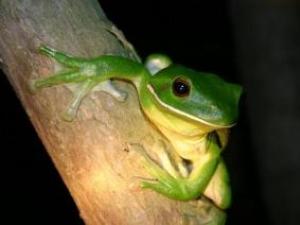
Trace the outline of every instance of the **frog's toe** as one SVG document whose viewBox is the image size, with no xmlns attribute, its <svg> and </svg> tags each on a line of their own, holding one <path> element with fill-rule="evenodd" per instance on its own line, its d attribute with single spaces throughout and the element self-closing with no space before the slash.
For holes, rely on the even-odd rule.
<svg viewBox="0 0 300 225">
<path fill-rule="evenodd" d="M 38 88 L 36 86 L 36 79 L 31 79 L 28 83 L 28 90 L 29 90 L 31 94 L 35 94 L 37 92 Z"/>
<path fill-rule="evenodd" d="M 76 111 L 75 110 L 67 109 L 66 111 L 61 114 L 61 118 L 65 121 L 67 122 L 71 122 L 75 119 L 76 115 Z"/>
</svg>

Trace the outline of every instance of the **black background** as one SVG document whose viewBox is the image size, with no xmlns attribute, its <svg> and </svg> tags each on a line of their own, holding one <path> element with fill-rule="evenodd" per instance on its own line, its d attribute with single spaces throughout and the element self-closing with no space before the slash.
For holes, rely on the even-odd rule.
<svg viewBox="0 0 300 225">
<path fill-rule="evenodd" d="M 299 168 L 299 148 L 298 144 L 300 129 L 300 110 L 298 96 L 300 64 L 299 33 L 299 9 L 295 3 L 283 4 L 270 0 L 264 5 L 254 3 L 260 1 L 198 1 L 187 0 L 183 1 L 131 1 L 102 0 L 101 4 L 108 17 L 121 29 L 143 58 L 153 52 L 167 53 L 174 61 L 200 71 L 207 71 L 216 73 L 229 81 L 239 83 L 244 87 L 244 94 L 241 103 L 241 115 L 238 125 L 233 129 L 229 146 L 223 154 L 231 175 L 234 198 L 232 207 L 228 211 L 228 225 L 278 224 L 296 225 L 300 214 L 298 203 L 300 199 Z M 12 213 L 7 224 L 33 224 L 78 225 L 83 223 L 80 219 L 75 205 L 55 169 L 6 78 L 0 75 L 0 95 L 2 106 L 0 112 L 1 162 L 3 178 L 1 180 L 3 198 L 4 214 Z"/>
</svg>

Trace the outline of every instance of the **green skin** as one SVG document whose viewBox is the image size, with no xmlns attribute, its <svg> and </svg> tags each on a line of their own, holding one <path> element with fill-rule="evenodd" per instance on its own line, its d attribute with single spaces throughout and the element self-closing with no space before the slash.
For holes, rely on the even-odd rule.
<svg viewBox="0 0 300 225">
<path fill-rule="evenodd" d="M 73 57 L 44 46 L 38 50 L 47 56 L 51 57 L 68 68 L 68 72 L 57 74 L 44 79 L 35 80 L 31 82 L 31 91 L 62 84 L 75 83 L 79 85 L 73 99 L 64 115 L 65 120 L 72 121 L 75 117 L 82 99 L 92 91 L 98 90 L 107 92 L 120 101 L 125 101 L 126 94 L 115 89 L 110 83 L 110 79 L 126 80 L 135 85 L 138 93 L 141 107 L 150 120 L 171 143 L 172 149 L 167 149 L 161 141 L 155 147 L 160 163 L 158 163 L 149 156 L 142 146 L 134 145 L 135 149 L 141 154 L 145 168 L 154 179 L 150 181 L 145 179 L 140 185 L 144 188 L 149 188 L 170 198 L 184 201 L 196 199 L 203 195 L 213 201 L 215 205 L 223 209 L 227 208 L 230 204 L 231 196 L 228 173 L 220 155 L 227 142 L 229 128 L 235 124 L 238 114 L 238 104 L 241 92 L 240 86 L 226 82 L 216 75 L 194 71 L 183 66 L 173 64 L 167 56 L 161 55 L 151 55 L 146 61 L 145 65 L 122 57 L 105 55 L 90 59 Z"/>
</svg>

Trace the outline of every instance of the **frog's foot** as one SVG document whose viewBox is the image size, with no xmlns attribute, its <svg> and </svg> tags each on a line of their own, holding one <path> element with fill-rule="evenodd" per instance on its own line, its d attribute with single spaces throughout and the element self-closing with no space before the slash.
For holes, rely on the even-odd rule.
<svg viewBox="0 0 300 225">
<path fill-rule="evenodd" d="M 70 72 L 63 73 L 48 77 L 49 78 L 39 79 L 30 81 L 29 86 L 31 92 L 33 93 L 41 89 L 61 84 L 74 83 L 79 83 L 78 87 L 74 93 L 73 99 L 69 105 L 66 111 L 63 115 L 63 119 L 67 121 L 72 121 L 76 115 L 79 106 L 82 100 L 92 89 L 97 83 L 87 78 L 79 72 L 77 71 L 68 71 Z"/>
<path fill-rule="evenodd" d="M 74 92 L 73 98 L 67 109 L 62 116 L 64 120 L 68 121 L 72 121 L 75 117 L 77 113 L 78 109 L 83 98 L 91 92 L 97 90 L 103 91 L 108 93 L 120 101 L 125 101 L 127 94 L 124 92 L 117 90 L 110 82 L 103 78 L 103 80 L 97 79 L 97 81 L 91 78 L 97 75 L 101 78 L 101 75 L 94 64 L 83 58 L 79 58 L 70 56 L 51 48 L 44 46 L 39 47 L 39 52 L 49 57 L 54 58 L 58 62 L 69 68 L 68 71 L 61 73 L 45 78 L 33 80 L 29 81 L 29 88 L 32 93 L 34 93 L 39 90 L 48 87 L 50 87 L 62 84 L 79 84 Z"/>
<path fill-rule="evenodd" d="M 88 80 L 89 76 L 95 75 L 95 71 L 93 71 L 89 68 L 84 70 L 86 66 L 87 62 L 85 59 L 78 58 L 70 56 L 51 48 L 44 46 L 42 46 L 37 50 L 41 53 L 49 57 L 54 58 L 58 62 L 69 68 L 70 69 L 66 72 L 59 73 L 49 77 L 40 79 L 31 80 L 29 83 L 29 88 L 31 92 L 35 92 L 41 89 L 58 85 L 62 84 L 73 83 L 82 83 L 86 80 Z M 89 74 L 85 74 L 85 71 L 89 71 Z"/>
<path fill-rule="evenodd" d="M 175 169 L 174 167 L 172 170 L 167 170 L 163 168 L 146 153 L 142 146 L 136 145 L 134 149 L 142 155 L 143 163 L 144 167 L 152 177 L 157 179 L 153 182 L 146 180 L 141 183 L 142 188 L 148 188 L 160 193 L 168 197 L 173 199 L 185 201 L 195 199 L 199 197 L 203 192 L 205 188 L 210 180 L 216 168 L 218 160 L 218 154 L 208 154 L 203 157 L 204 159 L 198 164 L 193 165 L 193 170 L 188 177 L 184 177 L 179 174 L 181 173 L 174 173 Z"/>
<path fill-rule="evenodd" d="M 68 121 L 72 121 L 76 115 L 80 104 L 82 100 L 92 89 L 96 84 L 96 82 L 89 79 L 89 76 L 94 75 L 95 71 L 91 71 L 89 74 L 85 74 L 85 69 L 86 61 L 87 60 L 70 56 L 51 48 L 44 46 L 42 46 L 37 50 L 41 53 L 49 57 L 53 58 L 60 63 L 69 68 L 70 69 L 66 72 L 59 73 L 48 77 L 29 81 L 29 88 L 32 93 L 34 93 L 41 89 L 58 85 L 62 84 L 66 84 L 75 83 L 79 84 L 76 90 L 75 90 L 73 98 L 67 109 L 62 116 L 64 120 Z"/>
</svg>

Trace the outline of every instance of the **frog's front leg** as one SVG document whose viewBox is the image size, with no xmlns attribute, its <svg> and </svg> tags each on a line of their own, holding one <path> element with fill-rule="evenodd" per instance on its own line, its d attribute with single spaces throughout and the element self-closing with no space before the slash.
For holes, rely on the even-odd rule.
<svg viewBox="0 0 300 225">
<path fill-rule="evenodd" d="M 154 182 L 144 181 L 142 183 L 142 188 L 148 188 L 160 193 L 170 198 L 178 200 L 190 200 L 198 198 L 204 191 L 206 187 L 213 175 L 216 169 L 219 159 L 220 150 L 216 143 L 210 142 L 207 152 L 197 161 L 193 162 L 192 169 L 190 173 L 186 178 L 179 173 L 173 173 L 174 168 L 170 170 L 163 168 L 147 154 L 145 150 L 140 146 L 138 148 L 138 152 L 142 155 L 143 159 L 143 164 L 151 176 L 157 180 L 153 181 Z"/>
</svg>

